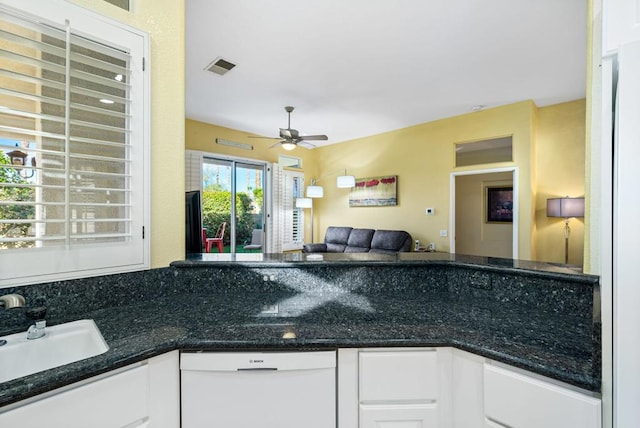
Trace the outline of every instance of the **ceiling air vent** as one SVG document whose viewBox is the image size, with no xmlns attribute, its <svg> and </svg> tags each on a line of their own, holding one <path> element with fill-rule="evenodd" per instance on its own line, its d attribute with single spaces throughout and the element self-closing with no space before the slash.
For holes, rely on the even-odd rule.
<svg viewBox="0 0 640 428">
<path fill-rule="evenodd" d="M 224 75 L 225 74 L 236 66 L 236 65 L 220 57 L 218 57 L 211 63 L 206 67 L 206 70 L 220 75 Z"/>
</svg>

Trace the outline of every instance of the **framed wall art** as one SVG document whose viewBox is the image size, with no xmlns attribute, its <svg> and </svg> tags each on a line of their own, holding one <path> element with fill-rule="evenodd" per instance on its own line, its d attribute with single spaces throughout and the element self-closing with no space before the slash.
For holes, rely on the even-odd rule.
<svg viewBox="0 0 640 428">
<path fill-rule="evenodd" d="M 513 187 L 486 187 L 486 208 L 487 216 L 486 221 L 489 223 L 508 223 L 513 222 Z"/>
<path fill-rule="evenodd" d="M 356 178 L 355 188 L 352 188 L 349 198 L 349 207 L 379 206 L 393 206 L 397 205 L 397 176 L 393 176 L 383 176 L 363 178 Z"/>
</svg>

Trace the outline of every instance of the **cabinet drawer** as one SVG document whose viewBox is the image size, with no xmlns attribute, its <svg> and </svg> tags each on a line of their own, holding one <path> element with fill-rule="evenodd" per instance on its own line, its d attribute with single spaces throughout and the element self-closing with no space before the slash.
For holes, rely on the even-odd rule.
<svg viewBox="0 0 640 428">
<path fill-rule="evenodd" d="M 359 357 L 359 399 L 360 403 L 375 402 L 404 401 L 433 401 L 437 399 L 438 387 L 437 354 L 435 350 L 419 351 L 388 351 L 360 352 Z"/>
<path fill-rule="evenodd" d="M 564 387 L 497 366 L 486 364 L 484 371 L 484 401 L 485 417 L 501 425 L 520 428 L 599 428 L 601 424 L 601 400 Z"/>
<path fill-rule="evenodd" d="M 438 428 L 438 410 L 436 404 L 432 404 L 418 405 L 360 405 L 360 428 Z"/>
</svg>

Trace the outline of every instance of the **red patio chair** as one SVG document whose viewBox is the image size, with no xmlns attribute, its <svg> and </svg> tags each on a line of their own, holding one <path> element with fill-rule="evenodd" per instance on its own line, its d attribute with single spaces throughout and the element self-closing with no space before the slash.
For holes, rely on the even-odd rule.
<svg viewBox="0 0 640 428">
<path fill-rule="evenodd" d="M 211 252 L 213 246 L 216 245 L 218 252 L 221 253 L 224 251 L 223 240 L 226 227 L 226 221 L 220 224 L 217 230 L 215 237 L 211 238 L 206 238 L 206 229 L 203 229 L 203 241 L 205 249 L 207 253 Z"/>
</svg>

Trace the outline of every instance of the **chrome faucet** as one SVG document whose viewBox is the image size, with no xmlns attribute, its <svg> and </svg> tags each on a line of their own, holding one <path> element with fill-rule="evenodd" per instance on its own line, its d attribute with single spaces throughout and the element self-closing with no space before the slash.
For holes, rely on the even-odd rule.
<svg viewBox="0 0 640 428">
<path fill-rule="evenodd" d="M 27 329 L 27 339 L 31 340 L 40 338 L 46 335 L 46 321 L 44 318 L 46 311 L 46 307 L 40 307 L 36 308 L 32 308 L 26 311 L 26 316 L 36 322 Z M 25 298 L 21 295 L 17 294 L 9 294 L 0 296 L 0 306 L 3 306 L 7 309 L 16 308 L 25 306 L 26 302 Z"/>
<path fill-rule="evenodd" d="M 30 326 L 27 332 L 27 340 L 31 340 L 40 338 L 46 335 L 45 326 L 46 328 L 46 320 L 42 319 L 35 322 L 35 324 Z"/>
<path fill-rule="evenodd" d="M 0 296 L 0 306 L 4 306 L 6 310 L 8 309 L 25 306 L 26 302 L 24 296 L 17 294 L 8 294 Z"/>
<path fill-rule="evenodd" d="M 45 316 L 47 311 L 47 307 L 34 307 L 29 309 L 24 313 L 28 318 L 34 321 L 34 324 L 28 328 L 26 338 L 29 340 L 37 339 L 42 337 L 46 335 L 46 323 Z"/>
</svg>

